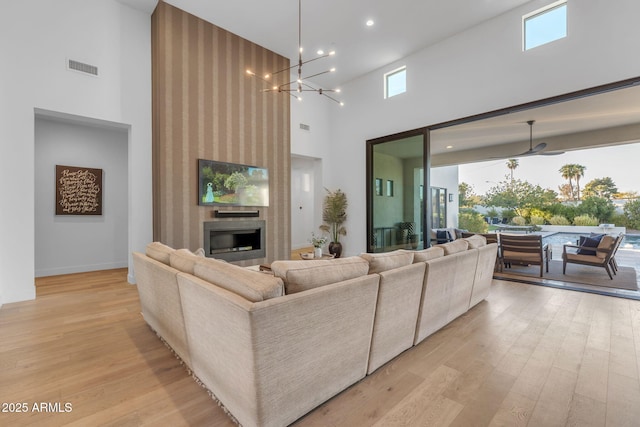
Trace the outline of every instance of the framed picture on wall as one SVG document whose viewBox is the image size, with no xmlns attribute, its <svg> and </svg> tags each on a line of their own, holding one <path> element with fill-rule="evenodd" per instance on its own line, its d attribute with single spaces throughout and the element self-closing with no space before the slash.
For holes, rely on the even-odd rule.
<svg viewBox="0 0 640 427">
<path fill-rule="evenodd" d="M 56 178 L 55 182 L 56 200 L 56 207 L 55 211 L 56 215 L 102 215 L 102 184 L 103 170 L 94 168 L 56 165 Z"/>
<path fill-rule="evenodd" d="M 375 195 L 380 196 L 384 195 L 383 194 L 383 190 L 382 188 L 383 184 L 383 180 L 379 178 L 375 178 Z"/>
</svg>

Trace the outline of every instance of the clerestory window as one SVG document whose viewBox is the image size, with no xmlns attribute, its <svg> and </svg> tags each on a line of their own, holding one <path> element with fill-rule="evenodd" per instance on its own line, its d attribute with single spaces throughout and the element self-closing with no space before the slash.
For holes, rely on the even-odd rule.
<svg viewBox="0 0 640 427">
<path fill-rule="evenodd" d="M 384 95 L 385 99 L 401 94 L 406 92 L 406 66 L 404 66 L 387 73 L 384 76 Z"/>
<path fill-rule="evenodd" d="M 567 36 L 567 0 L 561 0 L 523 16 L 523 50 L 528 50 L 547 43 L 563 38 Z"/>
</svg>

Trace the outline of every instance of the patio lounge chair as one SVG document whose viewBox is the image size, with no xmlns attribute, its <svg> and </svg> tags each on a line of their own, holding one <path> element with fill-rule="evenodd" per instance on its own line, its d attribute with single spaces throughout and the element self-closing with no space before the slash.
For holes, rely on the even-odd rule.
<svg viewBox="0 0 640 427">
<path fill-rule="evenodd" d="M 566 264 L 571 263 L 585 265 L 604 268 L 608 274 L 611 280 L 613 280 L 612 269 L 614 273 L 618 269 L 614 259 L 615 253 L 624 235 L 621 234 L 616 237 L 605 235 L 601 240 L 597 247 L 564 244 L 563 249 L 563 274 L 566 274 Z M 584 254 L 585 250 L 594 255 Z"/>
<path fill-rule="evenodd" d="M 541 235 L 515 235 L 500 233 L 499 240 L 500 253 L 502 262 L 501 268 L 512 264 L 536 265 L 540 265 L 540 277 L 543 277 L 543 266 L 546 265 L 546 272 L 549 272 L 549 260 L 551 256 L 548 245 L 543 244 Z"/>
</svg>

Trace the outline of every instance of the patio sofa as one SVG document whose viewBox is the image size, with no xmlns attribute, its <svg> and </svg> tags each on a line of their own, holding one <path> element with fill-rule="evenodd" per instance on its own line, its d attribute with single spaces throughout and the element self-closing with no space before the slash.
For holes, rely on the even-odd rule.
<svg viewBox="0 0 640 427">
<path fill-rule="evenodd" d="M 478 303 L 489 294 L 496 251 L 495 244 L 487 245 L 481 235 L 418 251 L 401 250 L 382 254 L 369 254 L 332 260 L 278 261 L 271 264 L 272 274 L 254 271 L 217 260 L 197 256 L 185 249 L 175 250 L 158 242 L 147 245 L 146 254 L 134 253 L 134 265 L 144 319 L 184 362 L 194 375 L 242 426 L 283 426 L 291 423 L 424 339 Z"/>
</svg>

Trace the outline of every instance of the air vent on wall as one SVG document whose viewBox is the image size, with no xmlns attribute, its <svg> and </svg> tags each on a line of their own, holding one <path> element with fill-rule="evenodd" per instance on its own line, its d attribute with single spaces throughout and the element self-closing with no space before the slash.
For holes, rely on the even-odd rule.
<svg viewBox="0 0 640 427">
<path fill-rule="evenodd" d="M 69 59 L 67 62 L 67 68 L 72 70 L 95 76 L 98 76 L 98 67 L 93 65 L 88 64 L 73 60 Z"/>
<path fill-rule="evenodd" d="M 300 123 L 300 129 L 308 131 L 310 131 L 310 126 L 306 124 Z"/>
</svg>

